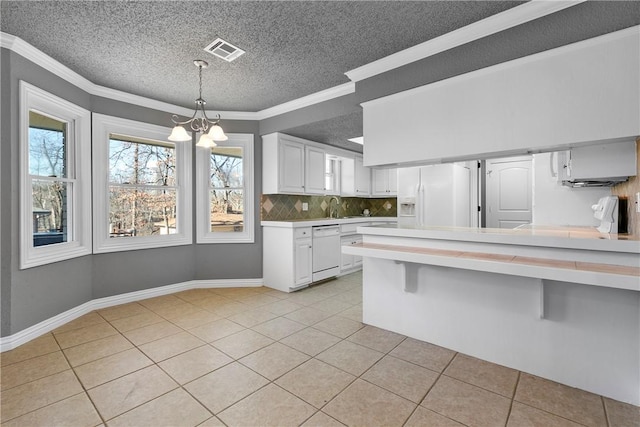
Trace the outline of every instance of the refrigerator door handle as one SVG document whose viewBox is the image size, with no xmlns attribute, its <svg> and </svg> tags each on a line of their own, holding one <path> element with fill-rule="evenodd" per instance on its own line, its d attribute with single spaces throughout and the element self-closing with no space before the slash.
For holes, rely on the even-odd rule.
<svg viewBox="0 0 640 427">
<path fill-rule="evenodd" d="M 421 224 L 421 197 L 420 199 L 421 184 L 419 181 L 415 189 L 415 226 L 420 226 Z"/>
<path fill-rule="evenodd" d="M 423 212 L 424 206 L 424 194 L 425 190 L 422 181 L 418 186 L 418 190 L 416 199 L 416 222 L 419 227 L 424 227 L 424 216 Z"/>
</svg>

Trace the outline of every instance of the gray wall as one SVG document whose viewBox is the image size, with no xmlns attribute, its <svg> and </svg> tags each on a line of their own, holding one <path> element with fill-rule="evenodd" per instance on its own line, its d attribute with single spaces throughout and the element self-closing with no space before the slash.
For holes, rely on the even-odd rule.
<svg viewBox="0 0 640 427">
<path fill-rule="evenodd" d="M 1 298 L 1 336 L 8 336 L 93 299 L 146 289 L 196 279 L 249 279 L 262 277 L 262 243 L 259 213 L 261 186 L 261 161 L 262 153 L 257 121 L 222 121 L 227 133 L 253 133 L 255 140 L 254 152 L 255 158 L 254 204 L 255 208 L 255 242 L 251 244 L 223 244 L 191 245 L 86 256 L 23 270 L 19 269 L 19 158 L 19 81 L 23 80 L 94 112 L 160 125 L 170 125 L 170 114 L 89 94 L 35 64 L 12 52 L 2 48 L 1 55 L 2 108 L 0 114 L 2 144 L 0 157 L 2 182 L 6 183 L 0 196 L 1 216 L 0 294 Z M 191 168 L 195 174 L 195 158 Z M 193 213 L 195 220 L 195 197 Z"/>
<path fill-rule="evenodd" d="M 369 78 L 356 83 L 356 96 L 358 104 L 367 101 L 425 85 L 493 65 L 530 55 L 554 48 L 584 40 L 639 24 L 640 18 L 638 3 L 625 1 L 616 2 L 600 1 L 589 1 L 483 38 Z"/>
</svg>

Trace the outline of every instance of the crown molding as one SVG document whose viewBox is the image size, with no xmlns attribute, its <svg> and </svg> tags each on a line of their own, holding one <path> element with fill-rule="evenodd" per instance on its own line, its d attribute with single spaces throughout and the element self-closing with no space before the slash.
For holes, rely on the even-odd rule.
<svg viewBox="0 0 640 427">
<path fill-rule="evenodd" d="M 92 95 L 179 115 L 190 117 L 194 110 L 153 99 L 124 92 L 95 84 L 63 64 L 21 39 L 8 33 L 0 32 L 0 47 L 8 49 L 30 61 L 42 67 L 68 82 Z M 355 85 L 352 81 L 344 84 L 334 87 L 294 100 L 256 112 L 228 111 L 206 111 L 212 114 L 219 114 L 227 120 L 260 120 L 282 114 L 355 92 Z"/>
<path fill-rule="evenodd" d="M 344 84 L 321 91 L 281 104 L 257 112 L 258 120 L 264 119 L 282 114 L 322 102 L 353 93 L 355 93 L 355 82 L 349 82 Z"/>
<path fill-rule="evenodd" d="M 579 4 L 586 0 L 559 1 L 539 0 L 534 0 L 491 16 L 435 38 L 349 71 L 345 73 L 354 83 L 400 67 L 419 60 L 435 55 L 439 53 L 505 30 L 539 18 Z"/>
</svg>

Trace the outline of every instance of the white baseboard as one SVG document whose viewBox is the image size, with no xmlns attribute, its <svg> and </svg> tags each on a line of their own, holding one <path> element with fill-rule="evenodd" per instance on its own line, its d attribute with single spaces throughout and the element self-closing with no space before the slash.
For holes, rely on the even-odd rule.
<svg viewBox="0 0 640 427">
<path fill-rule="evenodd" d="M 45 320 L 12 335 L 0 338 L 0 352 L 11 350 L 92 311 L 118 305 L 192 289 L 207 288 L 252 287 L 258 287 L 263 286 L 263 278 L 257 279 L 229 279 L 195 280 L 112 296 L 92 300 Z"/>
</svg>

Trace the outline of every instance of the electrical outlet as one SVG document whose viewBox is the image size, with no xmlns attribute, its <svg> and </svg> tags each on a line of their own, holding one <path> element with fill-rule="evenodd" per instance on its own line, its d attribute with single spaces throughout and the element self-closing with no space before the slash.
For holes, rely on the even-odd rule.
<svg viewBox="0 0 640 427">
<path fill-rule="evenodd" d="M 302 205 L 302 211 L 308 211 L 308 204 L 307 202 L 303 202 Z"/>
<path fill-rule="evenodd" d="M 636 192 L 635 195 L 635 209 L 636 213 L 640 213 L 640 192 Z"/>
</svg>

